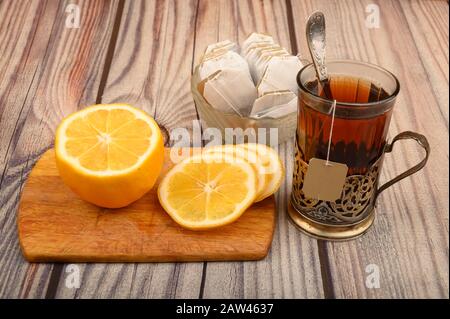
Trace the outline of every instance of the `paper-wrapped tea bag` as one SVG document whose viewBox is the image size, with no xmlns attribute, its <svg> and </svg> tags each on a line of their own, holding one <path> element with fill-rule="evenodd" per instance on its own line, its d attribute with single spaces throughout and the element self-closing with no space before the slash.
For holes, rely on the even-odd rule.
<svg viewBox="0 0 450 319">
<path fill-rule="evenodd" d="M 248 50 L 250 46 L 255 44 L 256 42 L 260 45 L 265 44 L 275 44 L 273 39 L 271 36 L 259 33 L 252 33 L 243 43 L 241 47 L 241 54 L 245 57 L 248 52 Z"/>
<path fill-rule="evenodd" d="M 282 48 L 282 49 L 261 52 L 258 56 L 258 57 L 254 66 L 254 74 L 252 74 L 255 83 L 259 83 L 265 71 L 267 64 L 270 60 L 272 58 L 275 56 L 290 56 L 290 54 L 286 50 Z"/>
<path fill-rule="evenodd" d="M 277 55 L 281 54 L 288 55 L 290 54 L 283 48 L 278 45 L 271 44 L 269 45 L 256 46 L 249 49 L 247 55 L 245 57 L 249 65 L 250 72 L 256 84 L 259 80 L 257 73 L 261 73 L 261 71 L 257 69 L 257 62 L 259 58 L 263 55 Z"/>
<path fill-rule="evenodd" d="M 296 111 L 297 105 L 297 95 L 292 92 L 288 90 L 282 90 L 284 91 L 269 92 L 258 98 L 254 102 L 250 116 L 257 118 L 266 117 L 278 118 L 294 112 Z"/>
<path fill-rule="evenodd" d="M 277 118 L 296 111 L 297 103 L 297 91 L 296 76 L 302 65 L 298 58 L 291 55 L 287 50 L 276 43 L 271 36 L 258 33 L 253 33 L 242 43 L 240 51 L 234 42 L 227 40 L 212 44 L 207 47 L 199 65 L 197 69 L 197 74 L 199 79 L 198 89 L 200 93 L 212 107 L 224 113 L 238 115 L 242 117 L 250 116 L 254 118 L 272 117 Z"/>
<path fill-rule="evenodd" d="M 220 50 L 233 51 L 237 51 L 237 44 L 229 40 L 225 40 L 220 42 L 209 45 L 207 47 L 204 53 L 203 58 L 207 58 L 208 56 L 209 55 Z"/>
<path fill-rule="evenodd" d="M 219 71 L 207 78 L 199 84 L 199 90 L 209 104 L 213 107 L 225 113 L 237 114 L 241 116 L 248 116 L 251 110 L 253 103 L 257 96 L 257 91 L 252 81 L 247 72 L 239 69 L 224 69 Z"/>
<path fill-rule="evenodd" d="M 244 73 L 246 73 L 250 78 L 250 74 L 247 62 L 237 53 L 233 51 L 228 51 L 218 56 L 207 59 L 201 63 L 198 70 L 201 81 L 202 80 L 215 73 L 220 70 L 229 69 L 236 69 L 240 70 Z"/>
<path fill-rule="evenodd" d="M 263 76 L 257 86 L 258 92 L 258 96 L 261 96 L 268 92 L 283 90 L 289 90 L 294 93 L 298 92 L 297 86 L 296 77 L 302 66 L 302 64 L 297 56 L 275 56 L 268 61 Z"/>
<path fill-rule="evenodd" d="M 254 59 L 256 62 L 257 55 L 259 51 L 264 50 L 268 50 L 280 48 L 279 44 L 271 43 L 259 42 L 255 42 L 250 45 L 246 51 L 244 56 L 249 63 L 250 64 Z"/>
</svg>

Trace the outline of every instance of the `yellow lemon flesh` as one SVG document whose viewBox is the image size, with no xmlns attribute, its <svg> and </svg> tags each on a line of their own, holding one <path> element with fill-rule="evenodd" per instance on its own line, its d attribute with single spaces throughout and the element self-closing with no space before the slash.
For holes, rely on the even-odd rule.
<svg viewBox="0 0 450 319">
<path fill-rule="evenodd" d="M 255 188 L 256 180 L 256 175 L 252 166 L 245 160 L 227 155 L 212 153 L 203 153 L 188 158 L 173 167 L 162 180 L 158 188 L 158 195 L 160 203 L 166 211 L 177 223 L 186 228 L 194 230 L 210 229 L 228 224 L 240 217 L 243 213 L 254 201 L 256 194 Z"/>
<path fill-rule="evenodd" d="M 129 105 L 121 104 L 107 104 L 88 107 L 69 116 L 62 121 L 56 130 L 55 146 L 56 162 L 61 177 L 68 186 L 83 199 L 98 206 L 110 208 L 117 208 L 126 206 L 141 197 L 152 188 L 162 168 L 164 157 L 164 148 L 162 135 L 156 122 L 146 113 Z"/>
<path fill-rule="evenodd" d="M 280 159 L 278 153 L 274 149 L 267 146 L 263 144 L 251 143 L 246 144 L 240 144 L 236 147 L 247 149 L 255 152 L 257 157 L 260 171 L 266 177 L 265 182 L 265 187 L 262 193 L 257 197 L 256 201 L 262 200 L 275 193 L 280 187 L 285 175 L 283 166 Z"/>
<path fill-rule="evenodd" d="M 258 202 L 268 197 L 276 192 L 279 188 L 284 177 L 284 169 L 280 159 L 276 151 L 273 149 L 263 144 L 253 143 L 244 143 L 246 144 L 228 145 L 224 145 L 209 147 L 205 149 L 206 152 L 223 153 L 235 156 L 247 160 L 254 168 L 257 174 L 256 197 L 255 202 Z"/>
<path fill-rule="evenodd" d="M 237 145 L 219 145 L 205 148 L 204 151 L 209 153 L 224 154 L 243 159 L 250 163 L 254 169 L 256 173 L 257 182 L 255 186 L 256 188 L 256 202 L 261 197 L 265 190 L 266 186 L 266 177 L 263 172 L 264 168 L 260 165 L 260 161 L 257 156 L 256 152 L 252 149 L 249 149 L 241 147 L 237 147 Z"/>
</svg>

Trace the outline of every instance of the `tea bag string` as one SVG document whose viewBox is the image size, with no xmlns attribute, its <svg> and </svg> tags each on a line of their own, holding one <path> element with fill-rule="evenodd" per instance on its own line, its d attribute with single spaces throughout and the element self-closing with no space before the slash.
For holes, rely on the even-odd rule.
<svg viewBox="0 0 450 319">
<path fill-rule="evenodd" d="M 325 165 L 329 166 L 329 159 L 331 146 L 332 136 L 333 132 L 335 115 L 336 105 L 336 100 L 334 99 L 330 110 L 329 113 L 332 113 L 331 124 L 329 138 L 328 145 L 326 162 Z"/>
</svg>

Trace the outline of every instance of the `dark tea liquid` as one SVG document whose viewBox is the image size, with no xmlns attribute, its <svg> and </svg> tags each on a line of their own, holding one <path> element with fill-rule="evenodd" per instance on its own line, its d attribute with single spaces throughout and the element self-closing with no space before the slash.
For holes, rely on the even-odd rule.
<svg viewBox="0 0 450 319">
<path fill-rule="evenodd" d="M 336 110 L 329 160 L 334 162 L 345 163 L 349 167 L 348 175 L 365 174 L 370 166 L 379 158 L 384 148 L 392 112 L 392 108 L 380 115 L 357 118 L 346 117 Z M 299 122 L 297 136 L 297 142 L 302 159 L 308 163 L 312 157 L 326 159 L 331 125 L 331 114 L 325 114 L 312 108 L 308 103 L 308 99 L 302 98 L 301 93 L 299 99 Z M 366 80 L 347 76 L 330 76 L 330 89 L 333 99 L 343 103 L 363 103 L 380 101 L 390 96 L 384 89 Z M 321 86 L 317 81 L 306 83 L 305 87 L 312 93 L 325 98 L 325 94 Z M 350 107 L 366 107 L 355 105 Z"/>
</svg>

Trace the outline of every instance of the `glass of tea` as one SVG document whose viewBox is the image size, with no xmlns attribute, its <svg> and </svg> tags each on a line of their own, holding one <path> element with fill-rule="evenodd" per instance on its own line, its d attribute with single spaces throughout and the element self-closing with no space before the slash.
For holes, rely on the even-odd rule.
<svg viewBox="0 0 450 319">
<path fill-rule="evenodd" d="M 420 170 L 426 163 L 430 150 L 427 140 L 423 135 L 408 131 L 399 134 L 388 144 L 387 137 L 394 104 L 400 89 L 399 81 L 392 73 L 376 65 L 350 60 L 335 60 L 327 63 L 329 76 L 327 89 L 322 83 L 318 82 L 313 64 L 306 65 L 297 75 L 297 82 L 299 87 L 298 100 L 298 116 L 294 172 L 290 206 L 288 212 L 291 219 L 303 232 L 318 238 L 332 240 L 344 240 L 356 237 L 364 233 L 373 224 L 375 203 L 378 195 L 385 189 L 400 180 Z M 340 198 L 334 201 L 327 201 L 305 196 L 303 188 L 309 164 L 312 158 L 330 161 L 347 165 L 348 169 Z M 415 166 L 380 187 L 378 182 L 384 154 L 390 152 L 395 142 L 402 139 L 414 139 L 426 152 L 424 159 Z M 317 181 L 326 185 L 327 180 Z"/>
</svg>

